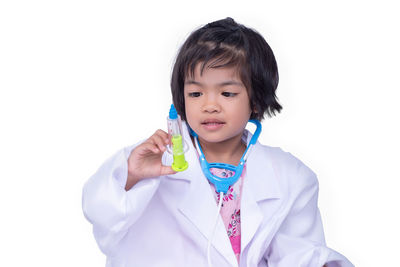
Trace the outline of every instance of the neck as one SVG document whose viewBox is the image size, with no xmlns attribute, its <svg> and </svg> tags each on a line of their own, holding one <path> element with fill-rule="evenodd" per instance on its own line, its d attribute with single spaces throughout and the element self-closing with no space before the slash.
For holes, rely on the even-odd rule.
<svg viewBox="0 0 400 267">
<path fill-rule="evenodd" d="M 246 149 L 246 146 L 241 139 L 241 135 L 240 135 L 233 138 L 226 140 L 222 142 L 214 143 L 208 142 L 200 138 L 199 137 L 199 142 L 201 146 L 203 152 L 206 159 L 209 163 L 213 163 L 217 162 L 230 164 L 234 165 L 238 165 L 242 156 Z"/>
</svg>

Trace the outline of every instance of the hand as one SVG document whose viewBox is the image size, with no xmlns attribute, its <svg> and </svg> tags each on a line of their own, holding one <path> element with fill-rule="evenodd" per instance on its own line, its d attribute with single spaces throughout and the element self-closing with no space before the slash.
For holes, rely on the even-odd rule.
<svg viewBox="0 0 400 267">
<path fill-rule="evenodd" d="M 125 188 L 127 191 L 135 185 L 139 181 L 146 178 L 148 178 L 177 173 L 169 166 L 164 166 L 161 161 L 162 155 L 166 150 L 166 145 L 170 143 L 170 139 L 168 135 L 165 131 L 159 129 L 149 138 L 144 142 L 135 148 L 131 153 L 128 159 L 128 177 L 127 182 Z"/>
</svg>

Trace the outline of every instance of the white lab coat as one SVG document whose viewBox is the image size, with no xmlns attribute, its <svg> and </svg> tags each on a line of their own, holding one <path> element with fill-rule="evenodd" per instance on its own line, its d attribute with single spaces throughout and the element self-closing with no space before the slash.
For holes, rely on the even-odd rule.
<svg viewBox="0 0 400 267">
<path fill-rule="evenodd" d="M 94 236 L 101 250 L 107 257 L 107 267 L 166 267 L 207 266 L 207 242 L 212 232 L 217 205 L 209 184 L 202 172 L 195 149 L 189 141 L 189 150 L 185 155 L 190 167 L 186 171 L 171 175 L 142 180 L 128 191 L 124 189 L 127 177 L 127 160 L 133 147 L 123 149 L 106 161 L 86 183 L 83 190 L 83 210 L 86 217 L 93 225 Z M 328 267 L 348 267 L 353 266 L 344 256 L 326 247 L 320 214 L 317 206 L 318 190 L 318 182 L 314 173 L 298 159 L 279 148 L 264 146 L 257 142 L 248 158 L 246 175 L 243 182 L 241 205 L 241 254 L 239 266 L 233 251 L 223 223 L 220 219 L 211 250 L 212 266 L 225 267 L 231 266 L 252 267 L 320 267 L 329 261 Z M 172 156 L 165 152 L 162 163 L 169 165 L 172 161 Z M 186 126 L 183 124 L 185 140 L 190 140 Z M 248 142 L 252 134 L 246 132 Z"/>
</svg>

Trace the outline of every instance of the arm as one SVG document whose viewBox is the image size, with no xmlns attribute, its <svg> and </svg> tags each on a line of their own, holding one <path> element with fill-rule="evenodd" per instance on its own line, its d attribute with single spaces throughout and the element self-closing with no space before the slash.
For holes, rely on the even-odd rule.
<svg viewBox="0 0 400 267">
<path fill-rule="evenodd" d="M 136 146 L 121 150 L 104 163 L 99 169 L 88 181 L 85 185 L 83 191 L 82 205 L 84 213 L 89 222 L 93 223 L 93 230 L 95 238 L 101 250 L 107 255 L 112 255 L 120 242 L 129 230 L 132 225 L 138 220 L 150 202 L 160 183 L 159 176 L 175 173 L 169 166 L 164 166 L 161 161 L 165 146 L 168 142 L 167 138 L 168 134 L 159 130 L 144 142 Z"/>
<path fill-rule="evenodd" d="M 99 169 L 86 183 L 83 189 L 82 204 L 83 211 L 86 218 L 93 226 L 93 232 L 96 240 L 102 252 L 108 255 L 113 254 L 113 250 L 129 229 L 141 215 L 157 189 L 159 184 L 159 179 L 146 179 L 137 184 L 128 191 L 125 190 L 127 178 L 128 166 L 127 160 L 130 152 L 130 147 L 118 152 L 103 164 Z"/>
</svg>

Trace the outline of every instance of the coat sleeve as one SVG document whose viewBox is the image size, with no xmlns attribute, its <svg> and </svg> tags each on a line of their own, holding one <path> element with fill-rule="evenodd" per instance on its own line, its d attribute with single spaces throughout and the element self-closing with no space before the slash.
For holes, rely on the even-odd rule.
<svg viewBox="0 0 400 267">
<path fill-rule="evenodd" d="M 290 182 L 294 184 L 289 193 L 291 201 L 290 209 L 288 213 L 271 243 L 267 258 L 269 267 L 285 267 L 289 266 L 296 267 L 322 267 L 324 264 L 329 267 L 355 267 L 344 256 L 326 246 L 324 237 L 324 233 L 320 213 L 318 207 L 318 183 L 316 175 L 310 169 L 300 162 L 297 169 Z"/>
<path fill-rule="evenodd" d="M 84 214 L 87 219 L 93 226 L 94 237 L 103 253 L 110 256 L 114 253 L 118 244 L 141 215 L 152 198 L 158 187 L 160 181 L 159 177 L 143 180 L 139 182 L 128 191 L 125 190 L 128 166 L 127 160 L 131 151 L 136 146 L 132 146 L 119 151 L 104 163 L 90 179 L 84 184 L 82 199 L 82 206 Z"/>
</svg>

